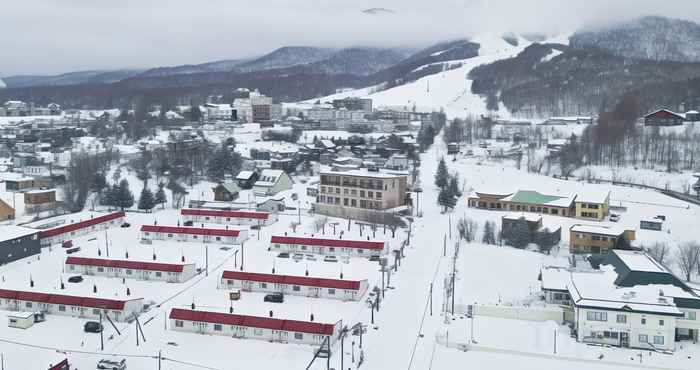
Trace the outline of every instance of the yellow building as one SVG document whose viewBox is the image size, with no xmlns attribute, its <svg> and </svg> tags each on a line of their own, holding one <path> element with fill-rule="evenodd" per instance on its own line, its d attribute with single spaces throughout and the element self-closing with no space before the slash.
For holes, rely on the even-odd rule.
<svg viewBox="0 0 700 370">
<path fill-rule="evenodd" d="M 591 194 L 578 194 L 575 199 L 575 210 L 576 218 L 602 221 L 608 216 L 609 212 L 610 192 L 588 192 Z"/>
<path fill-rule="evenodd" d="M 594 225 L 589 225 L 575 224 L 570 229 L 570 253 L 585 253 L 596 254 L 605 253 L 615 248 L 625 249 L 629 248 L 631 242 L 636 239 L 635 230 L 625 230 L 620 228 Z"/>
</svg>

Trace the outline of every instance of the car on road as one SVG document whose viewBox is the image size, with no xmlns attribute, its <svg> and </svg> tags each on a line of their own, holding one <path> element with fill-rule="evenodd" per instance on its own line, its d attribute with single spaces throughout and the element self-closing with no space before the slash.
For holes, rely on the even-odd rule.
<svg viewBox="0 0 700 370">
<path fill-rule="evenodd" d="M 73 247 L 73 243 L 72 240 L 65 240 L 67 241 L 63 241 L 61 246 L 63 247 L 61 248 L 71 248 Z"/>
<path fill-rule="evenodd" d="M 97 369 L 114 370 L 125 370 L 126 368 L 126 360 L 122 359 L 118 361 L 117 360 L 101 359 L 97 364 Z"/>
<path fill-rule="evenodd" d="M 68 278 L 68 282 L 73 283 L 79 283 L 83 281 L 83 277 L 79 275 L 75 275 Z"/>
<path fill-rule="evenodd" d="M 123 223 L 119 226 L 122 228 L 128 228 L 132 225 L 130 223 L 126 222 Z"/>
<path fill-rule="evenodd" d="M 315 255 L 311 254 L 306 254 L 306 259 L 310 261 L 317 261 L 317 257 Z"/>
<path fill-rule="evenodd" d="M 290 257 L 289 253 L 285 252 L 282 252 L 277 255 L 278 258 L 290 258 Z"/>
<path fill-rule="evenodd" d="M 324 262 L 338 262 L 338 260 L 336 256 L 332 255 L 329 255 L 324 257 Z"/>
<path fill-rule="evenodd" d="M 284 301 L 284 295 L 281 293 L 271 293 L 264 296 L 264 302 L 283 303 Z"/>
<path fill-rule="evenodd" d="M 618 222 L 620 219 L 620 215 L 618 214 L 611 213 L 609 217 L 609 220 L 612 222 Z"/>
<path fill-rule="evenodd" d="M 94 333 L 99 333 L 103 331 L 103 325 L 98 322 L 93 321 L 89 321 L 84 324 L 84 330 L 85 332 Z"/>
<path fill-rule="evenodd" d="M 186 221 L 184 222 L 184 226 L 193 226 L 193 221 L 191 220 Z"/>
<path fill-rule="evenodd" d="M 379 255 L 373 255 L 369 257 L 369 261 L 378 262 L 380 259 Z"/>
<path fill-rule="evenodd" d="M 295 253 L 292 257 L 292 259 L 296 262 L 298 262 L 304 259 L 304 255 L 300 253 Z"/>
</svg>

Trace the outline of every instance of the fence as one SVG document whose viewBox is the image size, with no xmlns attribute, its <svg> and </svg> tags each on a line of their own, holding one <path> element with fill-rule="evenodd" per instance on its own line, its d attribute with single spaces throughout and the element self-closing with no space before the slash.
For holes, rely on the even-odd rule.
<svg viewBox="0 0 700 370">
<path fill-rule="evenodd" d="M 476 317 L 481 316 L 530 321 L 536 321 L 540 322 L 547 321 L 553 321 L 561 325 L 564 321 L 564 313 L 561 307 L 535 307 L 513 306 L 489 305 L 473 305 L 473 315 Z M 455 313 L 466 314 L 468 309 L 468 305 L 455 305 Z"/>
</svg>

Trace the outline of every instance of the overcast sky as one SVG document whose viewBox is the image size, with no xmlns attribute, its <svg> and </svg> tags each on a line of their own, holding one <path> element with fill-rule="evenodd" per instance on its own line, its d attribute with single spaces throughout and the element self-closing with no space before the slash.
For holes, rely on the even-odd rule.
<svg viewBox="0 0 700 370">
<path fill-rule="evenodd" d="M 350 0 L 25 0 L 4 2 L 0 11 L 0 76 L 19 74 L 49 74 L 80 70 L 189 64 L 259 55 L 281 46 L 298 45 L 342 47 L 351 46 L 422 46 L 437 41 L 489 32 L 538 32 L 551 34 L 571 31 L 583 24 L 601 24 L 648 15 L 660 15 L 700 21 L 700 0 Z M 392 9 L 395 13 L 376 16 L 364 15 L 361 10 L 377 7 Z"/>
</svg>

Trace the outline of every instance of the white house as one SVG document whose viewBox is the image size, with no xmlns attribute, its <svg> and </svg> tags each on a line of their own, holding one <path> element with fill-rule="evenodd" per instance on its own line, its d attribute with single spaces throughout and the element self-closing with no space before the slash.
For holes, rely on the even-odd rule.
<svg viewBox="0 0 700 370">
<path fill-rule="evenodd" d="M 325 255 L 343 255 L 363 257 L 369 257 L 375 255 L 380 255 L 386 253 L 385 242 L 381 241 L 340 239 L 334 239 L 320 238 L 312 236 L 280 236 L 276 235 L 271 237 L 270 246 L 271 250 L 278 252 L 290 252 L 309 253 Z"/>
<path fill-rule="evenodd" d="M 279 319 L 275 318 L 243 315 L 215 312 L 173 308 L 170 313 L 170 326 L 171 330 L 195 333 L 220 335 L 238 338 L 255 339 L 278 342 L 317 345 L 321 345 L 327 338 L 331 344 L 337 339 L 342 327 L 342 321 L 332 324 L 320 323 L 309 321 L 302 321 Z"/>
<path fill-rule="evenodd" d="M 291 177 L 285 172 L 281 170 L 264 169 L 261 173 L 258 179 L 253 186 L 253 191 L 256 195 L 263 196 L 269 196 L 274 195 L 282 191 L 292 189 L 293 183 Z"/>
<path fill-rule="evenodd" d="M 250 291 L 287 294 L 318 298 L 358 301 L 362 298 L 368 287 L 367 279 L 358 281 L 299 276 L 281 275 L 227 270 L 222 273 L 221 284 L 221 289 L 239 289 L 245 291 Z"/>
<path fill-rule="evenodd" d="M 237 230 L 190 227 L 182 227 L 147 225 L 142 225 L 141 230 L 141 240 L 166 240 L 171 241 L 194 242 L 230 244 L 240 244 L 248 238 L 248 230 Z"/>
<path fill-rule="evenodd" d="M 68 257 L 65 262 L 65 272 L 99 276 L 147 280 L 164 281 L 174 283 L 182 283 L 187 281 L 196 275 L 196 266 L 194 263 L 188 264 L 179 264 L 159 263 L 148 261 L 140 261 L 120 260 L 74 257 Z"/>
<path fill-rule="evenodd" d="M 95 217 L 93 214 L 87 219 L 69 223 L 70 224 L 59 224 L 59 226 L 52 227 L 42 230 L 39 235 L 40 240 L 43 247 L 61 243 L 64 241 L 69 240 L 77 236 L 85 235 L 93 233 L 117 226 L 122 224 L 125 212 L 114 212 Z"/>
<path fill-rule="evenodd" d="M 541 281 L 541 289 L 544 294 L 545 302 L 550 304 L 561 305 L 566 305 L 570 304 L 570 296 L 567 288 L 567 284 L 569 280 L 570 272 L 567 268 L 556 266 L 545 266 L 541 268 L 539 280 Z"/>
<path fill-rule="evenodd" d="M 267 226 L 277 221 L 277 214 L 273 213 L 253 211 L 232 211 L 224 210 L 202 209 L 182 209 L 181 214 L 185 221 L 192 221 L 195 223 L 209 223 L 231 225 L 256 225 Z"/>
<path fill-rule="evenodd" d="M 85 297 L 56 294 L 0 289 L 0 309 L 12 311 L 39 311 L 44 313 L 95 319 L 99 319 L 100 315 L 107 315 L 112 319 L 118 321 L 125 321 L 133 315 L 143 312 L 143 298 L 123 299 Z"/>
</svg>

